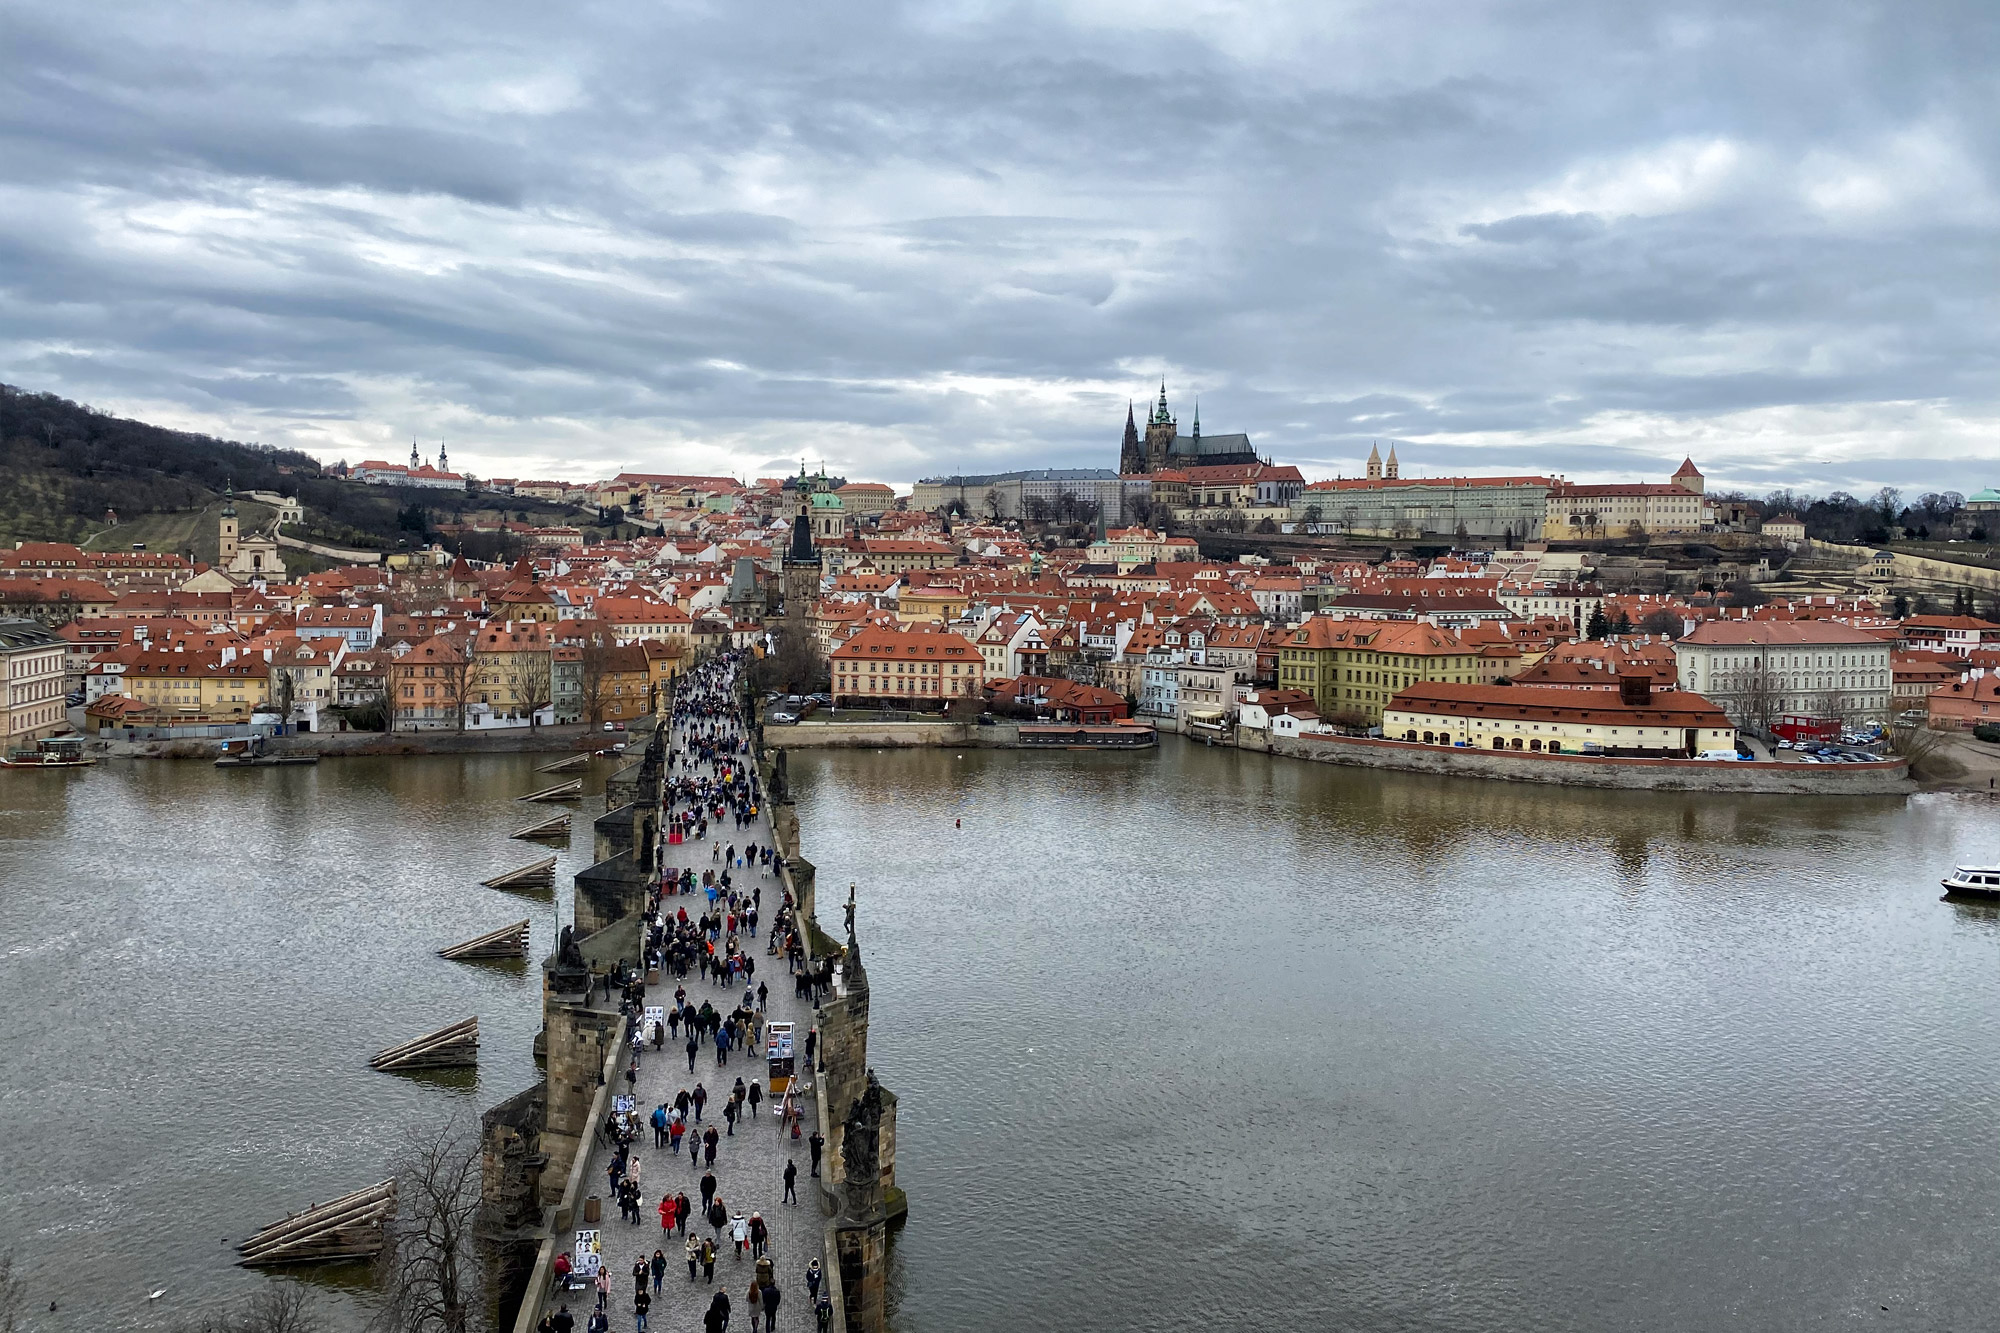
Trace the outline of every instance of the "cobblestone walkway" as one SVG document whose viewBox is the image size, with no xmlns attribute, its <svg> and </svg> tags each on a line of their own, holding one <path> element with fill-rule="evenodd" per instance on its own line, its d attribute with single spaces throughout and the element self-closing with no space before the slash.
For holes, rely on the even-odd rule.
<svg viewBox="0 0 2000 1333">
<path fill-rule="evenodd" d="M 684 1044 L 670 1037 L 662 1050 L 645 1049 L 637 1085 L 637 1105 L 643 1116 L 700 1082 L 709 1095 L 700 1130 L 712 1124 L 722 1133 L 714 1166 L 718 1194 L 735 1214 L 761 1213 L 772 1233 L 769 1251 L 782 1297 L 775 1328 L 800 1331 L 817 1329 L 804 1276 L 811 1259 L 827 1264 L 818 1183 L 811 1178 L 809 1138 L 816 1123 L 815 1093 L 803 1094 L 804 1120 L 798 1141 L 782 1131 L 770 1099 L 731 1136 L 721 1110 L 737 1078 L 765 1082 L 766 1066 L 758 1051 L 734 1051 L 720 1067 L 712 1041 L 702 1045 L 690 1073 Z M 747 1244 L 738 1258 L 727 1225 L 721 1230 L 713 1283 L 689 1279 L 682 1233 L 662 1233 L 657 1212 L 659 1199 L 684 1190 L 699 1210 L 702 1169 L 690 1164 L 691 1130 L 679 1151 L 654 1147 L 650 1127 L 635 1145 L 644 1202 L 640 1225 L 621 1219 L 607 1188 L 611 1150 L 593 1146 L 584 1193 L 602 1197 L 601 1250 L 612 1280 L 607 1312 L 613 1333 L 635 1330 L 631 1265 L 663 1249 L 670 1266 L 648 1315 L 648 1333 L 698 1333 L 715 1288 L 727 1290 L 731 1304 L 730 1333 L 763 1328 L 761 1311 L 753 1322 L 746 1302 L 755 1267 Z M 805 1069 L 804 1038 L 814 1021 L 811 1003 L 794 998 L 792 977 L 780 956 L 766 954 L 767 934 L 761 931 L 751 950 L 758 966 L 754 981 L 768 985 L 767 1020 L 795 1024 L 800 1090 L 814 1081 Z M 752 827 L 712 826 L 706 840 L 663 848 L 668 866 L 710 869 L 716 846 L 770 845 L 769 819 L 761 811 Z M 692 971 L 684 982 L 663 972 L 661 985 L 648 991 L 647 1004 L 667 1004 L 680 984 L 698 1009 L 705 999 L 725 1014 L 741 997 L 743 987 L 714 986 Z M 781 880 L 747 869 L 730 872 L 736 887 L 763 887 L 761 917 L 767 923 L 783 903 Z M 580 1333 L 596 1298 L 580 1291 L 567 1298 Z M 699 892 L 663 900 L 664 913 L 685 906 L 692 918 L 707 899 Z M 783 1175 L 788 1160 L 797 1162 L 796 1204 L 785 1203 Z M 716 1235 L 699 1215 L 688 1219 L 688 1235 Z"/>
</svg>

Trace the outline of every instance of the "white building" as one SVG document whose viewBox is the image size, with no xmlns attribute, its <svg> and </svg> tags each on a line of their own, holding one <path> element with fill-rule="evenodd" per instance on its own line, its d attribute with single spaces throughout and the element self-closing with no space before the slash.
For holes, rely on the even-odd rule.
<svg viewBox="0 0 2000 1333">
<path fill-rule="evenodd" d="M 1803 716 L 1851 723 L 1887 720 L 1894 702 L 1889 642 L 1839 622 L 1720 620 L 1706 622 L 1675 644 L 1680 688 L 1705 696 L 1722 708 L 1737 725 L 1766 725 L 1783 716 Z"/>
</svg>

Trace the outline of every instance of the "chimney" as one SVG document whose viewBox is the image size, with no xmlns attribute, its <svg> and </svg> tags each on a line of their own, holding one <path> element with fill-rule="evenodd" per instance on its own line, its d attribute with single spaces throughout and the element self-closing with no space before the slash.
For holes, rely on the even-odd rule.
<svg viewBox="0 0 2000 1333">
<path fill-rule="evenodd" d="M 1651 703 L 1652 681 L 1650 675 L 1638 674 L 1628 674 L 1619 677 L 1621 703 L 1627 706 L 1646 706 Z"/>
</svg>

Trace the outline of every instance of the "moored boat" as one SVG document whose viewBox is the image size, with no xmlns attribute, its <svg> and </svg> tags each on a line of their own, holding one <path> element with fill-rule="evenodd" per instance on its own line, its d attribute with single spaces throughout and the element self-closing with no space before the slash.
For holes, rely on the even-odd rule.
<svg viewBox="0 0 2000 1333">
<path fill-rule="evenodd" d="M 0 758 L 0 766 L 11 768 L 65 768 L 91 766 L 97 761 L 84 753 L 84 741 L 82 737 L 55 737 L 38 740 L 34 750 L 16 750 Z"/>
<path fill-rule="evenodd" d="M 1956 897 L 2000 901 L 2000 866 L 1975 866 L 1956 866 L 1953 874 L 1941 882 L 1947 897 Z"/>
</svg>

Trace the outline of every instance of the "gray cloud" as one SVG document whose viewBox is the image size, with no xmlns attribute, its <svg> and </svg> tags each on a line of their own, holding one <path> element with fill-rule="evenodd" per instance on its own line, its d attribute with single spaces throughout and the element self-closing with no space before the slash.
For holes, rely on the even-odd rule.
<svg viewBox="0 0 2000 1333">
<path fill-rule="evenodd" d="M 450 437 L 455 458 L 487 473 L 588 475 L 609 466 L 757 471 L 805 453 L 856 477 L 1112 461 L 1124 403 L 1168 374 L 1184 422 L 1198 391 L 1206 430 L 1248 430 L 1263 449 L 1318 471 L 1353 471 L 1377 438 L 1423 469 L 1651 476 L 1692 452 L 1720 485 L 1979 486 L 1993 483 L 1999 129 L 1990 114 L 1996 12 L 1981 3 L 1665 4 L 1132 6 L 1111 0 L 932 5 L 487 6 L 459 13 L 362 2 L 330 9 L 222 4 L 111 11 L 30 1 L 0 18 L 0 363 L 8 380 L 171 422 L 353 458 L 409 435 Z"/>
</svg>

